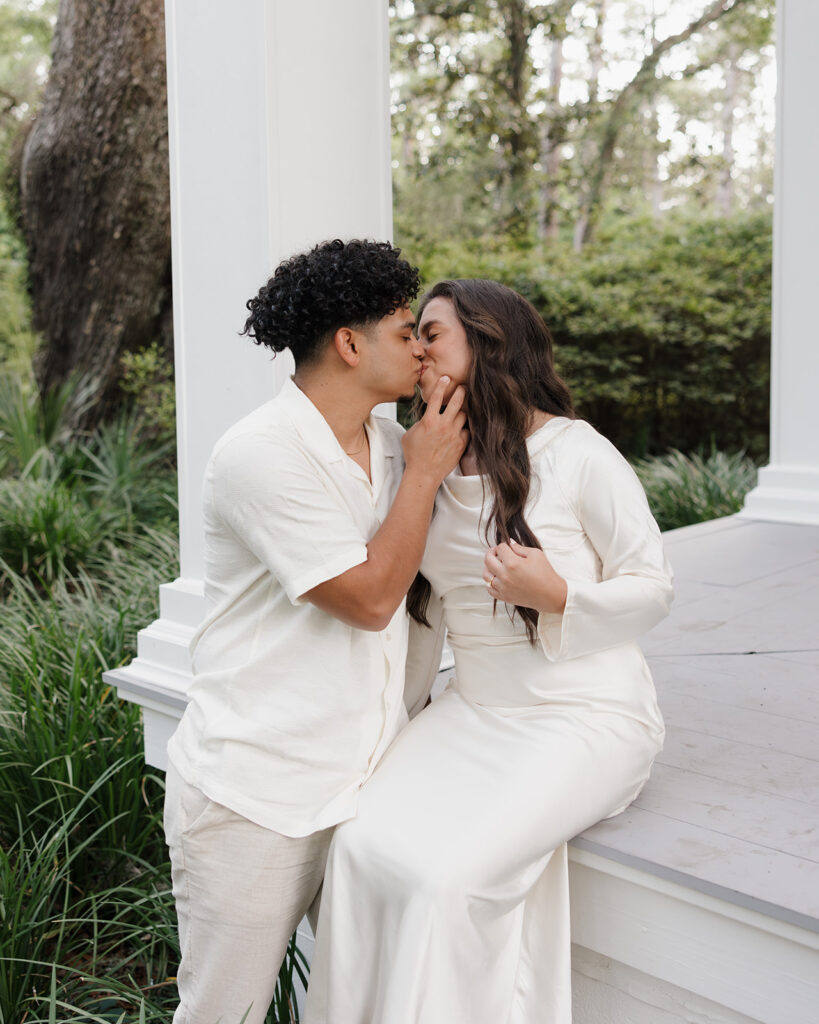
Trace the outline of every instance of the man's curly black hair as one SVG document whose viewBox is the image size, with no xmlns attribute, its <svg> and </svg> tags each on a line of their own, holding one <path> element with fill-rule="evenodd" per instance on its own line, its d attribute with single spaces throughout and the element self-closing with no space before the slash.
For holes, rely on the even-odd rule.
<svg viewBox="0 0 819 1024">
<path fill-rule="evenodd" d="M 290 347 L 297 366 L 314 360 L 328 340 L 341 326 L 362 329 L 408 304 L 418 295 L 419 270 L 400 257 L 401 250 L 386 242 L 335 239 L 315 246 L 309 252 L 296 255 L 278 265 L 273 276 L 247 304 L 250 314 L 242 331 L 256 342 L 277 352 Z"/>
</svg>

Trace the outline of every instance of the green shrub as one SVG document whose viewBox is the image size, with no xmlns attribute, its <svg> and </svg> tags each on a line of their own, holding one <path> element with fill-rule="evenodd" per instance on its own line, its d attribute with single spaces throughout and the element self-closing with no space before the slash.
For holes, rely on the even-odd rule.
<svg viewBox="0 0 819 1024">
<path fill-rule="evenodd" d="M 767 453 L 768 429 L 771 261 L 771 227 L 769 215 L 744 215 L 731 219 L 627 221 L 578 255 L 562 247 L 516 245 L 506 238 L 473 240 L 456 247 L 439 247 L 408 254 L 420 257 L 426 284 L 444 277 L 486 277 L 503 282 L 529 298 L 547 322 L 555 338 L 558 367 L 572 389 L 578 411 L 630 456 L 664 452 L 672 447 L 687 451 L 716 447 L 723 450 L 744 449 L 759 460 Z"/>
<path fill-rule="evenodd" d="M 47 809 L 57 796 L 68 809 L 81 801 L 115 760 L 130 765 L 97 790 L 88 810 L 87 827 L 99 831 L 96 843 L 74 868 L 86 879 L 116 872 L 126 855 L 154 861 L 165 856 L 154 807 L 160 787 L 154 772 L 144 765 L 139 707 L 121 700 L 102 678 L 102 671 L 125 663 L 133 657 L 137 630 L 156 616 L 158 584 L 176 575 L 176 543 L 174 535 L 145 532 L 93 579 L 85 573 L 55 583 L 46 600 L 32 581 L 6 568 L 8 590 L 0 628 L 0 835 L 12 834 L 20 808 L 33 827 L 47 828 L 51 821 Z"/>
<path fill-rule="evenodd" d="M 635 463 L 635 469 L 643 484 L 653 513 L 661 529 L 667 530 L 732 514 L 741 509 L 745 495 L 756 483 L 757 470 L 752 460 L 741 452 L 732 454 L 716 451 L 706 458 L 697 454 L 689 456 L 675 450 L 663 456 L 647 458 Z"/>
<path fill-rule="evenodd" d="M 88 443 L 80 446 L 84 462 L 73 468 L 78 486 L 84 488 L 89 500 L 110 518 L 119 530 L 133 531 L 141 524 L 174 526 L 177 517 L 176 490 L 176 475 L 168 466 L 173 446 L 171 442 L 149 441 L 143 436 L 139 415 L 134 411 L 127 411 L 111 422 L 99 426 Z"/>
<path fill-rule="evenodd" d="M 0 474 L 20 473 L 29 476 L 52 474 L 63 448 L 70 444 L 74 436 L 74 426 L 95 399 L 95 386 L 93 380 L 73 378 L 44 395 L 40 393 L 31 374 L 24 375 L 5 372 L 0 375 Z"/>
<path fill-rule="evenodd" d="M 172 358 L 162 351 L 157 341 L 137 352 L 127 352 L 121 357 L 122 377 L 120 382 L 123 391 L 134 397 L 144 431 L 150 437 L 162 443 L 173 443 L 176 435 L 174 370 Z"/>
<path fill-rule="evenodd" d="M 13 1022 L 26 1020 L 25 1007 L 34 992 L 46 996 L 52 962 L 62 960 L 78 937 L 75 923 L 71 919 L 71 906 L 75 900 L 72 870 L 75 861 L 95 839 L 93 831 L 77 842 L 75 831 L 84 819 L 96 788 L 103 785 L 117 769 L 117 765 L 108 767 L 86 795 L 70 809 L 61 803 L 58 793 L 48 806 L 35 808 L 50 815 L 51 824 L 39 831 L 32 830 L 24 808 L 18 809 L 15 833 L 0 845 L 0 906 L 2 910 L 2 927 L 0 931 L 0 1021 Z"/>
<path fill-rule="evenodd" d="M 29 298 L 27 291 L 27 270 L 24 244 L 12 227 L 6 207 L 6 197 L 0 194 L 0 365 L 17 373 L 24 372 L 29 367 L 36 348 L 36 338 L 31 327 L 31 314 Z M 2 157 L 0 157 L 0 173 L 2 170 Z"/>
<path fill-rule="evenodd" d="M 75 574 L 93 561 L 98 552 L 101 521 L 98 512 L 90 508 L 64 484 L 48 479 L 24 479 L 0 480 L 0 558 L 4 564 L 0 569 L 0 591 L 8 570 L 31 577 L 49 587 L 60 577 Z"/>
</svg>

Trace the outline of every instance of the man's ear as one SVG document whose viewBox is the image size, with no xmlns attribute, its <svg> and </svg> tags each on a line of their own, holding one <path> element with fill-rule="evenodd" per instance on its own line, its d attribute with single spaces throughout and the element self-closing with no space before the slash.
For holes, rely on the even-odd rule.
<svg viewBox="0 0 819 1024">
<path fill-rule="evenodd" d="M 356 332 L 349 328 L 344 327 L 337 330 L 333 337 L 333 343 L 339 355 L 344 362 L 351 367 L 357 366 L 360 358 L 359 348 L 360 344 L 360 338 Z"/>
</svg>

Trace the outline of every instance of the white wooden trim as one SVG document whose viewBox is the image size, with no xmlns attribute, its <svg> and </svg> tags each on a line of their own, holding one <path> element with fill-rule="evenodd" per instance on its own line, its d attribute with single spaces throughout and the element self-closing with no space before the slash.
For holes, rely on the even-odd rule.
<svg viewBox="0 0 819 1024">
<path fill-rule="evenodd" d="M 594 853 L 570 847 L 570 886 L 572 906 L 572 942 L 767 1024 L 810 1024 L 819 1006 L 819 935 L 627 866 Z"/>
</svg>

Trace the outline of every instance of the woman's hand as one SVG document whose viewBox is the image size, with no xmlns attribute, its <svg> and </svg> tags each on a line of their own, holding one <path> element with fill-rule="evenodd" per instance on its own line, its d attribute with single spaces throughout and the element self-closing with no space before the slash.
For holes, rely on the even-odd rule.
<svg viewBox="0 0 819 1024">
<path fill-rule="evenodd" d="M 508 604 L 533 608 L 539 612 L 560 613 L 564 612 L 567 595 L 567 584 L 565 579 L 556 573 L 544 552 L 540 548 L 525 547 L 512 540 L 511 545 L 504 543 L 491 548 L 485 558 L 484 577 L 490 597 Z"/>
</svg>

